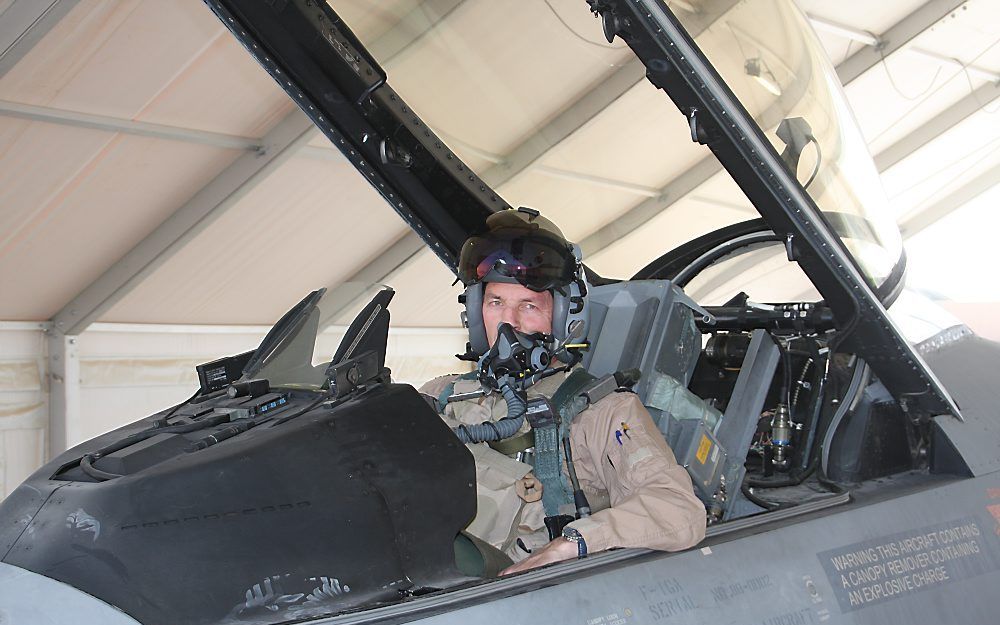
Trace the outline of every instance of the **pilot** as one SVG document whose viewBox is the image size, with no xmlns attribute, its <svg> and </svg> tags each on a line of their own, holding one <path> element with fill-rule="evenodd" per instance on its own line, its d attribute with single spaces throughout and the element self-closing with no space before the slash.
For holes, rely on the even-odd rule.
<svg viewBox="0 0 1000 625">
<path fill-rule="evenodd" d="M 478 513 L 466 531 L 506 553 L 516 563 L 501 572 L 507 574 L 616 547 L 641 547 L 670 551 L 686 549 L 704 539 L 706 524 L 705 507 L 694 494 L 691 482 L 637 396 L 606 378 L 598 381 L 578 367 L 588 332 L 587 285 L 578 246 L 568 243 L 555 225 L 529 208 L 497 212 L 486 219 L 487 231 L 466 241 L 461 251 L 458 277 L 464 284 L 465 319 L 469 330 L 469 359 L 478 358 L 477 371 L 461 376 L 444 376 L 427 382 L 420 391 L 433 398 L 443 418 L 467 442 L 501 438 L 486 444 L 469 444 L 476 461 Z M 534 467 L 511 457 L 533 455 Z M 557 426 L 537 415 L 560 416 Z M 510 412 L 527 415 L 521 426 Z"/>
</svg>

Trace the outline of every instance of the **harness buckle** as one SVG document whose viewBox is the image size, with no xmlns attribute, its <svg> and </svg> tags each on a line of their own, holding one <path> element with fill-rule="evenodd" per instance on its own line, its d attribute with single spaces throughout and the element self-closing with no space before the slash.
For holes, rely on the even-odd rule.
<svg viewBox="0 0 1000 625">
<path fill-rule="evenodd" d="M 559 422 L 559 416 L 552 404 L 544 395 L 528 400 L 527 409 L 525 415 L 532 429 L 536 429 L 544 427 L 557 425 Z"/>
</svg>

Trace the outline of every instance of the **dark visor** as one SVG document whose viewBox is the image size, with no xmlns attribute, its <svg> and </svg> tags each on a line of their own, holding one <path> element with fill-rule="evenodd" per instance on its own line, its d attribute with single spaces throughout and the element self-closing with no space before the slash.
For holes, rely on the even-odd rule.
<svg viewBox="0 0 1000 625">
<path fill-rule="evenodd" d="M 467 285 L 480 281 L 493 271 L 502 276 L 509 278 L 534 291 L 541 291 L 567 285 L 574 280 L 576 261 L 569 246 L 554 237 L 549 237 L 537 231 L 527 235 L 521 232 L 501 232 L 470 238 L 464 244 L 461 252 L 458 270 L 458 278 Z"/>
</svg>

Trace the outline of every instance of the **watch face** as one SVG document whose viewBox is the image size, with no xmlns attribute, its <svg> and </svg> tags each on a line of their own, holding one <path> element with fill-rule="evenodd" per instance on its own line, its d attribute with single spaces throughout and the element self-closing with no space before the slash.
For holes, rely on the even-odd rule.
<svg viewBox="0 0 1000 625">
<path fill-rule="evenodd" d="M 583 559 L 587 554 L 587 545 L 582 535 L 576 529 L 566 527 L 563 532 L 563 537 L 568 540 L 576 544 L 578 549 L 578 557 Z"/>
</svg>

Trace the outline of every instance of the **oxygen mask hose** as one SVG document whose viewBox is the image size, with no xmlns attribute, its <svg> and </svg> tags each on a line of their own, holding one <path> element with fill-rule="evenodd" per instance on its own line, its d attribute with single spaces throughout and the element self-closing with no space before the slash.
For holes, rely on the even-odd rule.
<svg viewBox="0 0 1000 625">
<path fill-rule="evenodd" d="M 517 434 L 523 425 L 527 406 L 525 389 L 552 362 L 544 345 L 544 335 L 526 335 L 515 331 L 511 324 L 499 324 L 497 338 L 489 351 L 482 356 L 478 364 L 479 379 L 484 389 L 499 390 L 507 405 L 507 416 L 495 422 L 487 421 L 474 425 L 461 425 L 453 429 L 463 443 L 489 442 L 503 440 Z"/>
<path fill-rule="evenodd" d="M 526 400 L 511 384 L 507 383 L 502 386 L 500 390 L 507 404 L 507 416 L 495 422 L 487 421 L 474 425 L 461 425 L 452 429 L 463 443 L 474 443 L 498 441 L 509 438 L 517 434 L 523 425 L 527 405 Z"/>
<path fill-rule="evenodd" d="M 527 409 L 527 400 L 523 393 L 518 392 L 509 382 L 501 387 L 501 393 L 507 405 L 507 415 L 504 419 L 519 418 L 522 422 Z"/>
</svg>

